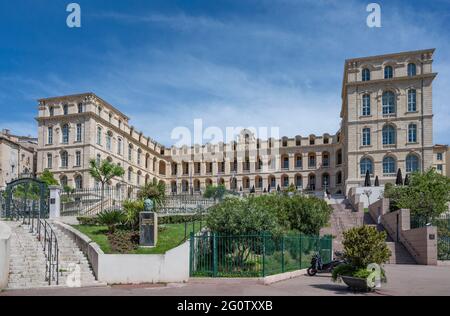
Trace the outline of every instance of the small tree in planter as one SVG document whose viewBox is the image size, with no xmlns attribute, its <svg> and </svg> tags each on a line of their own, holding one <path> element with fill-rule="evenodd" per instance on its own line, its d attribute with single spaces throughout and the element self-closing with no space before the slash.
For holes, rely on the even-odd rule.
<svg viewBox="0 0 450 316">
<path fill-rule="evenodd" d="M 344 232 L 344 238 L 343 242 L 344 250 L 344 257 L 348 264 L 340 265 L 334 269 L 332 277 L 335 282 L 345 277 L 359 278 L 363 282 L 371 275 L 372 271 L 368 267 L 369 265 L 374 263 L 380 265 L 388 261 L 391 253 L 385 242 L 386 238 L 386 232 L 378 232 L 376 228 L 372 226 L 363 226 L 359 227 L 356 227 Z M 381 270 L 382 281 L 386 281 L 383 270 Z"/>
</svg>

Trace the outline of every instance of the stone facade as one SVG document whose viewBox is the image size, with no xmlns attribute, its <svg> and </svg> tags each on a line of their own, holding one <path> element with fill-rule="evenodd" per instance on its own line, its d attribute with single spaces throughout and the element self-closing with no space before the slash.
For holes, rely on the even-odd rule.
<svg viewBox="0 0 450 316">
<path fill-rule="evenodd" d="M 39 100 L 39 139 L 37 167 L 39 173 L 48 168 L 55 173 L 62 183 L 75 187 L 94 187 L 95 183 L 88 174 L 89 160 L 93 158 L 110 160 L 121 165 L 126 171 L 124 177 L 113 181 L 112 186 L 123 184 L 142 185 L 149 181 L 163 181 L 170 192 L 202 192 L 208 184 L 223 184 L 229 189 L 246 192 L 253 190 L 260 192 L 281 189 L 294 184 L 297 188 L 318 192 L 347 193 L 349 189 L 363 184 L 366 168 L 379 178 L 381 184 L 394 180 L 397 169 L 402 169 L 403 174 L 416 170 L 425 170 L 433 165 L 432 119 L 432 82 L 436 75 L 432 70 L 432 58 L 434 49 L 417 51 L 362 58 L 350 59 L 345 62 L 342 96 L 341 129 L 334 134 L 285 137 L 278 139 L 258 140 L 249 130 L 243 130 L 236 142 L 177 148 L 167 148 L 137 131 L 130 125 L 128 117 L 93 93 L 49 98 Z"/>
<path fill-rule="evenodd" d="M 372 174 L 379 177 L 381 185 L 395 180 L 396 172 L 400 168 L 404 174 L 416 170 L 425 170 L 432 167 L 433 155 L 433 138 L 432 83 L 437 74 L 433 72 L 432 65 L 434 49 L 346 60 L 344 75 L 342 98 L 342 133 L 346 171 L 346 189 L 363 184 L 365 173 L 368 167 Z"/>
<path fill-rule="evenodd" d="M 22 176 L 34 176 L 36 169 L 36 159 L 37 139 L 33 138 L 13 135 L 7 130 L 3 130 L 0 134 L 0 189 L 6 188 L 6 184 Z"/>
<path fill-rule="evenodd" d="M 447 166 L 448 166 L 449 157 L 448 156 L 448 146 L 446 145 L 435 145 L 433 148 L 433 166 L 437 172 L 443 175 L 450 176 L 450 171 Z"/>
</svg>

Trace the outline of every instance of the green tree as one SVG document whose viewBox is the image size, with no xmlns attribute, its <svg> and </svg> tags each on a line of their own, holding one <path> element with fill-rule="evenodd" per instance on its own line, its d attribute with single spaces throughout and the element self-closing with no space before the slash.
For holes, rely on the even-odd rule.
<svg viewBox="0 0 450 316">
<path fill-rule="evenodd" d="M 119 177 L 123 176 L 125 172 L 122 167 L 107 160 L 104 160 L 99 163 L 95 159 L 91 159 L 89 163 L 90 167 L 89 172 L 92 177 L 101 184 L 101 210 L 103 211 L 104 194 L 104 190 L 105 184 L 109 183 L 114 177 Z"/>
<path fill-rule="evenodd" d="M 47 169 L 46 168 L 38 179 L 44 182 L 49 186 L 54 185 L 59 185 L 59 182 L 54 178 L 54 174 L 50 171 Z"/>
<path fill-rule="evenodd" d="M 212 198 L 215 200 L 222 200 L 227 191 L 225 186 L 222 184 L 217 186 L 212 185 L 208 185 L 206 188 L 203 196 L 206 198 Z"/>
<path fill-rule="evenodd" d="M 450 178 L 441 175 L 433 169 L 430 169 L 424 173 L 415 172 L 409 178 L 409 184 L 404 186 L 386 186 L 385 197 L 389 198 L 391 202 L 391 210 L 402 209 L 410 209 L 412 214 L 424 220 L 430 220 L 437 217 L 448 210 L 448 204 L 450 201 Z"/>
<path fill-rule="evenodd" d="M 257 201 L 254 197 L 247 198 L 249 199 L 226 198 L 220 203 L 210 208 L 206 219 L 207 225 L 213 232 L 236 235 L 247 234 L 252 234 L 264 232 L 278 233 L 281 230 L 275 212 L 268 207 Z"/>
</svg>

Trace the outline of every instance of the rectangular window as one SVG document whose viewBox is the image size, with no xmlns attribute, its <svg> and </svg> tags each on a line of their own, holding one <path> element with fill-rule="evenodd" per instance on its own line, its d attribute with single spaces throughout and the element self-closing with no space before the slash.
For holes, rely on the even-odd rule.
<svg viewBox="0 0 450 316">
<path fill-rule="evenodd" d="M 76 152 L 75 166 L 79 167 L 80 165 L 81 167 L 81 152 L 79 151 Z"/>
<path fill-rule="evenodd" d="M 443 159 L 443 154 L 441 153 L 437 153 L 437 159 L 438 161 L 442 161 Z"/>
<path fill-rule="evenodd" d="M 81 142 L 82 140 L 82 124 L 80 123 L 78 123 L 76 127 L 76 140 L 77 142 Z"/>
<path fill-rule="evenodd" d="M 363 129 L 362 145 L 365 146 L 370 146 L 371 142 L 371 140 L 370 129 L 366 128 L 367 129 Z"/>
<path fill-rule="evenodd" d="M 99 127 L 97 130 L 97 144 L 100 145 L 102 144 L 102 129 Z"/>
<path fill-rule="evenodd" d="M 53 167 L 53 163 L 52 154 L 47 154 L 47 167 L 48 169 L 52 169 Z"/>
<path fill-rule="evenodd" d="M 417 107 L 416 106 L 416 90 L 409 90 L 408 93 L 408 112 L 416 112 Z"/>
<path fill-rule="evenodd" d="M 417 128 L 415 124 L 410 124 L 408 128 L 408 142 L 411 143 L 416 143 L 417 141 Z"/>
<path fill-rule="evenodd" d="M 48 139 L 47 143 L 49 144 L 53 144 L 53 129 L 54 128 L 50 127 L 48 129 Z"/>
<path fill-rule="evenodd" d="M 442 172 L 443 170 L 443 165 L 442 164 L 438 164 L 437 166 L 437 170 Z"/>
</svg>

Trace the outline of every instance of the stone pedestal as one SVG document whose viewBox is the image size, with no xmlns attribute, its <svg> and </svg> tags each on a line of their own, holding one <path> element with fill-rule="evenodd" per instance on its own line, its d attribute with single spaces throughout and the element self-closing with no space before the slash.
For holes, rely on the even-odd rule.
<svg viewBox="0 0 450 316">
<path fill-rule="evenodd" d="M 49 197 L 50 195 L 49 204 L 49 217 L 50 219 L 59 218 L 61 213 L 60 214 L 61 203 L 60 199 L 61 193 L 61 187 L 57 186 L 49 186 Z"/>
<path fill-rule="evenodd" d="M 140 237 L 140 247 L 155 247 L 157 243 L 157 235 L 158 231 L 157 218 L 157 214 L 153 212 L 141 212 L 139 217 Z"/>
</svg>

